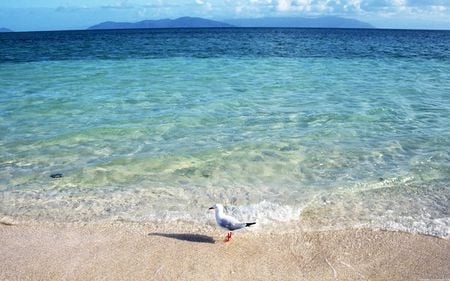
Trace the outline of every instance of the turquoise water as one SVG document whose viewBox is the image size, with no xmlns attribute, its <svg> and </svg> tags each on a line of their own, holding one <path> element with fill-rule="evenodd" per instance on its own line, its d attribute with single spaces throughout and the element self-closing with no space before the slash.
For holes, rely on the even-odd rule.
<svg viewBox="0 0 450 281">
<path fill-rule="evenodd" d="M 350 48 L 346 57 L 338 52 L 305 53 L 289 55 L 269 55 L 268 48 L 280 48 L 276 45 L 266 46 L 276 38 L 272 30 L 258 30 L 268 38 L 251 41 L 260 44 L 261 54 L 254 53 L 255 46 L 236 54 L 233 48 L 242 47 L 235 42 L 220 50 L 211 49 L 209 55 L 189 55 L 186 50 L 174 54 L 160 42 L 179 41 L 190 49 L 196 41 L 200 49 L 221 41 L 220 32 L 211 37 L 208 30 L 193 33 L 167 30 L 156 34 L 149 31 L 122 31 L 118 34 L 88 33 L 78 56 L 60 54 L 83 37 L 83 32 L 71 37 L 64 33 L 67 42 L 44 56 L 39 46 L 47 42 L 53 33 L 34 33 L 22 35 L 32 37 L 31 47 L 16 38 L 2 38 L 8 47 L 0 66 L 0 215 L 25 220 L 73 222 L 89 222 L 118 220 L 207 222 L 205 209 L 217 201 L 229 205 L 229 210 L 244 218 L 257 219 L 261 224 L 299 219 L 309 228 L 381 227 L 442 236 L 449 236 L 450 217 L 450 75 L 449 34 L 444 32 L 444 37 L 425 32 L 399 52 L 403 40 L 379 42 L 381 34 L 371 37 L 330 30 L 328 35 L 334 45 L 346 39 Z M 100 51 L 89 52 L 90 36 L 102 36 L 103 40 L 111 40 L 107 54 L 117 47 L 116 57 L 99 57 Z M 323 39 L 323 30 L 314 31 L 290 30 L 283 40 L 289 42 L 301 35 L 308 38 L 308 46 Z M 132 41 L 119 43 L 121 37 L 150 38 L 148 54 Z M 364 55 L 356 55 L 362 47 L 380 46 Z M 432 35 L 442 43 L 424 41 Z M 237 30 L 242 39 L 250 36 L 243 31 Z M 55 173 L 63 174 L 62 178 L 49 177 Z M 288 54 L 290 49 L 281 43 Z"/>
</svg>

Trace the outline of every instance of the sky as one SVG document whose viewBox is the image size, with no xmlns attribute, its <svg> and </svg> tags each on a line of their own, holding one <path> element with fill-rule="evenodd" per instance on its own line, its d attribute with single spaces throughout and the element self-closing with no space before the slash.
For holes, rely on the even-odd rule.
<svg viewBox="0 0 450 281">
<path fill-rule="evenodd" d="M 370 23 L 376 27 L 381 28 L 430 29 L 450 29 L 450 0 L 171 0 L 80 0 L 76 1 L 60 0 L 0 0 L 0 27 L 8 28 L 17 31 L 84 29 L 92 25 L 105 21 L 121 21 L 134 22 L 149 19 L 175 18 L 183 16 L 194 16 L 217 20 L 221 20 L 241 18 L 277 17 L 295 17 L 338 16 L 357 19 Z"/>
</svg>

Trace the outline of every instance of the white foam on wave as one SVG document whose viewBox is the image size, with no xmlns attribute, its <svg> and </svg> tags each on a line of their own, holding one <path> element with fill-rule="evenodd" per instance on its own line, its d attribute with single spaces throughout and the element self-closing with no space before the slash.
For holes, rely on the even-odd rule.
<svg viewBox="0 0 450 281">
<path fill-rule="evenodd" d="M 305 229 L 316 230 L 337 230 L 353 228 L 360 228 L 381 229 L 393 231 L 399 231 L 429 235 L 444 238 L 450 237 L 450 219 L 448 211 L 448 184 L 447 180 L 439 181 L 431 181 L 426 183 L 411 181 L 397 181 L 393 180 L 383 184 L 371 184 L 357 188 L 337 189 L 325 192 L 318 196 L 306 207 L 301 220 Z"/>
<path fill-rule="evenodd" d="M 231 215 L 235 216 L 243 221 L 247 221 L 251 222 L 255 221 L 261 225 L 265 225 L 273 223 L 294 221 L 299 219 L 301 212 L 302 208 L 285 205 L 281 205 L 264 200 L 264 201 L 254 204 L 243 206 L 226 206 L 226 211 Z"/>
<path fill-rule="evenodd" d="M 262 226 L 266 226 L 278 223 L 283 223 L 298 220 L 300 216 L 302 208 L 286 205 L 282 205 L 264 200 L 258 203 L 246 205 L 225 205 L 224 208 L 226 213 L 235 217 L 244 222 L 255 222 L 258 224 L 251 229 L 257 229 Z M 205 207 L 200 207 L 197 209 L 192 209 L 184 211 L 150 211 L 142 215 L 135 215 L 125 214 L 122 216 L 115 218 L 117 219 L 138 222 L 146 222 L 160 224 L 174 224 L 181 222 L 195 225 L 199 227 L 204 226 L 214 226 L 215 224 L 214 212 Z"/>
<path fill-rule="evenodd" d="M 400 217 L 395 219 L 377 222 L 368 223 L 364 225 L 362 225 L 363 227 L 376 228 L 393 231 L 399 231 L 411 233 L 428 235 L 448 239 L 450 236 L 450 218 L 441 218 L 426 220 L 418 220 L 411 217 Z"/>
</svg>

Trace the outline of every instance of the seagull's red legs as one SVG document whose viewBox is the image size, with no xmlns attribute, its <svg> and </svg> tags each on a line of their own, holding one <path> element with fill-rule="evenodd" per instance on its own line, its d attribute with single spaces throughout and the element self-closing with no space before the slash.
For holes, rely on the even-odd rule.
<svg viewBox="0 0 450 281">
<path fill-rule="evenodd" d="M 231 240 L 232 236 L 232 232 L 228 232 L 227 236 L 225 238 L 224 242 L 229 242 Z"/>
</svg>

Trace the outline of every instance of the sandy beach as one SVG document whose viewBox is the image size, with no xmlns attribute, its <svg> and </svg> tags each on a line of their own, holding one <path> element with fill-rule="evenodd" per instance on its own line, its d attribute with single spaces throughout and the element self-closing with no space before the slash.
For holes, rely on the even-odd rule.
<svg viewBox="0 0 450 281">
<path fill-rule="evenodd" d="M 446 280 L 450 279 L 450 240 L 428 236 L 396 232 L 363 229 L 317 232 L 307 232 L 296 230 L 286 233 L 278 233 L 274 231 L 239 232 L 229 244 L 222 241 L 224 233 L 214 229 L 207 231 L 183 231 L 183 227 L 162 230 L 150 225 L 125 223 L 108 224 L 69 225 L 41 224 L 0 225 L 0 280 Z"/>
</svg>

